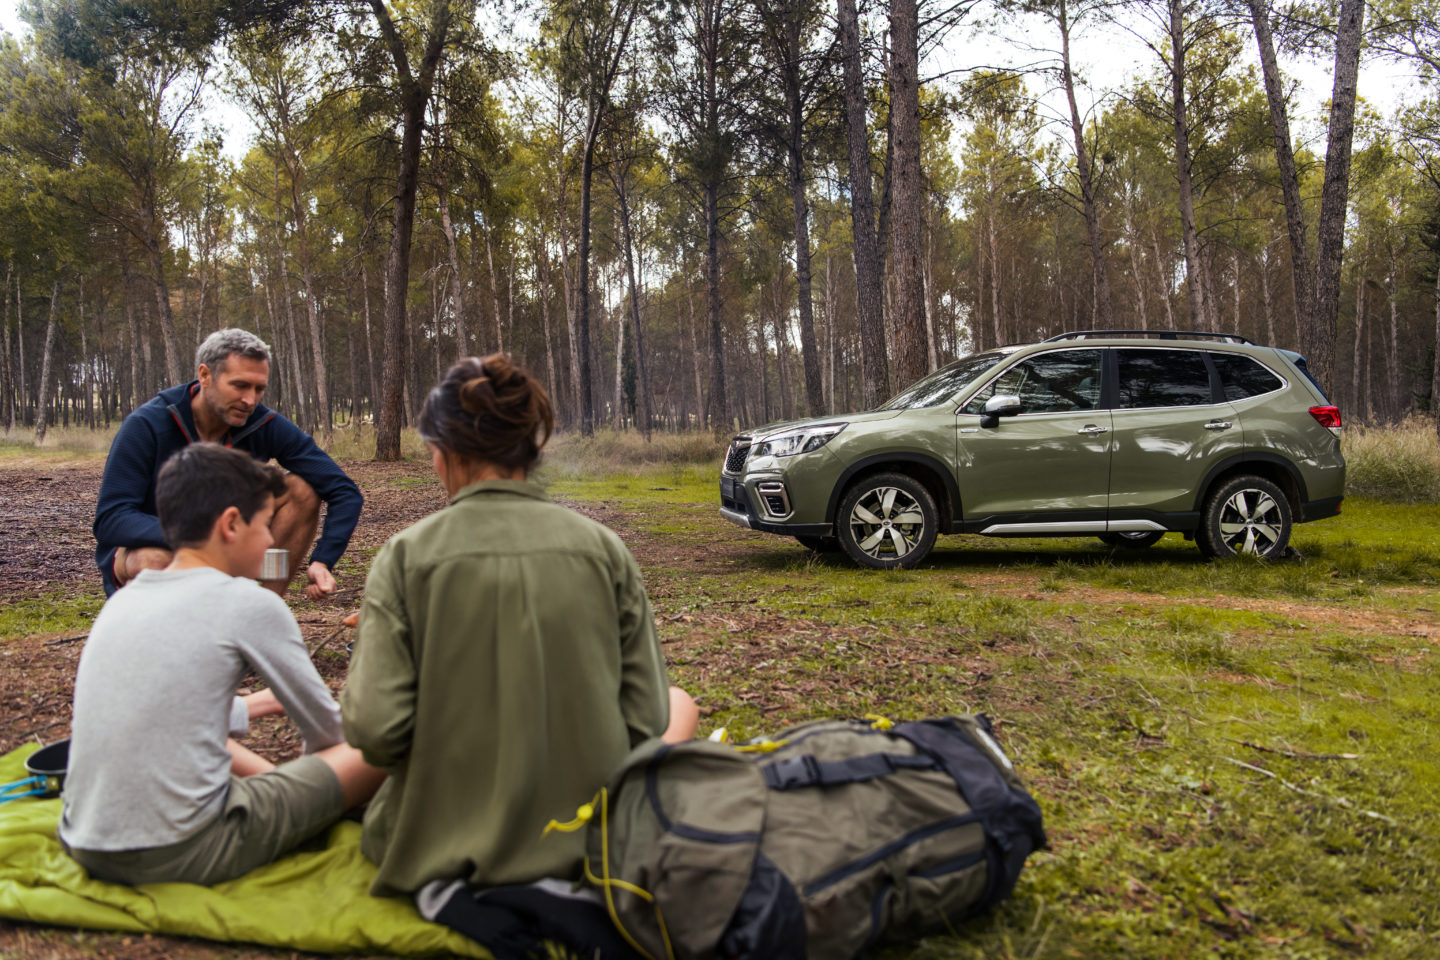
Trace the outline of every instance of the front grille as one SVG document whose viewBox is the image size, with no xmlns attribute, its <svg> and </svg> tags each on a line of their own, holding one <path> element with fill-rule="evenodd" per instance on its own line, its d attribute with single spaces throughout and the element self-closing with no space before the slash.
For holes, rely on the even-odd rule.
<svg viewBox="0 0 1440 960">
<path fill-rule="evenodd" d="M 740 473 L 748 455 L 751 444 L 749 438 L 736 438 L 732 443 L 727 453 L 724 469 L 727 473 L 736 474 Z"/>
</svg>

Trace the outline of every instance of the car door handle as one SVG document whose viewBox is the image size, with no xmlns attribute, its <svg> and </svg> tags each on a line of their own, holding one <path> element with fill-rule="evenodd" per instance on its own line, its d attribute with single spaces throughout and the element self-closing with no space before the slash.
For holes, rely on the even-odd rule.
<svg viewBox="0 0 1440 960">
<path fill-rule="evenodd" d="M 1094 436 L 1108 432 L 1110 428 L 1091 424 L 1077 430 L 1078 435 Z"/>
<path fill-rule="evenodd" d="M 1226 430 L 1232 427 L 1233 423 L 1232 421 L 1216 419 L 1208 422 L 1203 426 L 1208 430 Z"/>
</svg>

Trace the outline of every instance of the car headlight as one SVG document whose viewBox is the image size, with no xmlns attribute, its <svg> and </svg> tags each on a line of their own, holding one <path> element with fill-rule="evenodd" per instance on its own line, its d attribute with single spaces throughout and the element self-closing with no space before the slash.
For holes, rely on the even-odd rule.
<svg viewBox="0 0 1440 960">
<path fill-rule="evenodd" d="M 784 457 L 804 453 L 819 449 L 842 431 L 848 425 L 844 423 L 835 423 L 790 430 L 769 436 L 756 443 L 752 449 L 751 457 L 769 456 Z"/>
</svg>

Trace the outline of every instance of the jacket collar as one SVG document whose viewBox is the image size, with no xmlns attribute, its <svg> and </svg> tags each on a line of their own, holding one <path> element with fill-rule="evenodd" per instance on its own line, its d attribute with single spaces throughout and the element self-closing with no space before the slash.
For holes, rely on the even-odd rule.
<svg viewBox="0 0 1440 960">
<path fill-rule="evenodd" d="M 484 494 L 494 494 L 513 495 L 541 501 L 548 501 L 549 497 L 539 485 L 531 481 L 522 481 L 498 479 L 475 482 L 462 488 L 452 496 L 449 503 L 454 504 L 465 499 Z"/>
<path fill-rule="evenodd" d="M 185 438 L 187 445 L 199 441 L 191 400 L 200 387 L 197 379 L 160 392 L 158 396 L 165 405 L 172 420 Z M 228 430 L 221 442 L 226 446 L 232 446 L 253 433 L 277 415 L 261 403 L 255 409 L 241 428 Z"/>
</svg>

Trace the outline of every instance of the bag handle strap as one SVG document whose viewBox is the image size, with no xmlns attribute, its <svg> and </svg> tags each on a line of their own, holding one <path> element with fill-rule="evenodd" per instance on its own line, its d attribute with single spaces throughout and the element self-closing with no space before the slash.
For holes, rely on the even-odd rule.
<svg viewBox="0 0 1440 960">
<path fill-rule="evenodd" d="M 935 758 L 922 754 L 911 755 L 879 752 L 835 761 L 820 761 L 808 754 L 785 758 L 764 766 L 762 773 L 767 787 L 773 790 L 786 790 L 816 786 L 831 786 L 848 784 L 886 777 L 904 769 L 933 769 L 937 767 Z"/>
<path fill-rule="evenodd" d="M 48 791 L 46 776 L 31 776 L 18 781 L 0 786 L 0 803 L 23 798 L 44 796 Z"/>
</svg>

